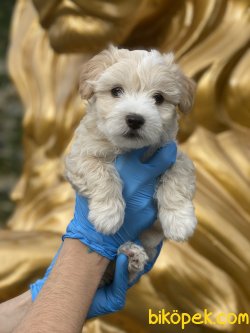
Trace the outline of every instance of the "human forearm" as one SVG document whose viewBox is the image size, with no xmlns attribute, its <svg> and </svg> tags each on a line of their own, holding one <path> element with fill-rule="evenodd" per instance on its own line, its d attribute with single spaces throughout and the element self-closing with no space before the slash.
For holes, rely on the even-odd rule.
<svg viewBox="0 0 250 333">
<path fill-rule="evenodd" d="M 77 240 L 65 239 L 63 246 L 53 270 L 48 280 L 41 291 L 36 301 L 32 306 L 29 312 L 15 332 L 18 333 L 27 332 L 79 332 L 82 327 L 92 300 L 102 276 L 108 264 L 108 260 L 94 252 L 89 253 L 88 248 Z"/>
</svg>

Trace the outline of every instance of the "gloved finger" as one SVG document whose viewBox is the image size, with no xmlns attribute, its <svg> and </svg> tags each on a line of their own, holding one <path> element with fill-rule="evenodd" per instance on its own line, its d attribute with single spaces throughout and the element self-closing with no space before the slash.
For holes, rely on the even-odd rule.
<svg viewBox="0 0 250 333">
<path fill-rule="evenodd" d="M 142 148 L 133 150 L 130 152 L 123 154 L 117 156 L 115 160 L 115 164 L 117 171 L 122 170 L 123 167 L 128 165 L 128 161 L 130 164 L 132 161 L 134 168 L 136 163 L 137 162 L 141 163 L 141 159 L 144 155 L 148 149 L 148 147 L 144 147 Z"/>
<path fill-rule="evenodd" d="M 111 294 L 114 295 L 116 302 L 117 310 L 122 309 L 125 303 L 126 298 L 126 294 L 128 287 L 128 258 L 123 254 L 119 254 L 116 261 L 116 265 L 113 282 L 110 287 Z"/>
<path fill-rule="evenodd" d="M 177 147 L 175 142 L 169 142 L 169 143 L 157 150 L 153 156 L 145 162 L 145 166 L 148 166 L 151 172 L 151 175 L 158 176 L 162 174 L 175 163 L 177 154 Z"/>
<path fill-rule="evenodd" d="M 128 261 L 127 257 L 123 254 L 119 254 L 116 261 L 116 265 L 113 282 L 109 286 L 105 286 L 97 290 L 96 294 L 88 312 L 87 318 L 91 318 L 109 313 L 112 313 L 120 310 L 124 307 L 126 298 L 126 294 L 128 287 Z"/>
<path fill-rule="evenodd" d="M 149 147 L 144 147 L 142 148 L 133 150 L 130 154 L 136 159 L 140 161 L 141 161 L 147 151 L 148 151 Z"/>
<path fill-rule="evenodd" d="M 116 295 L 120 295 L 123 296 L 124 292 L 126 289 L 128 282 L 128 259 L 126 255 L 121 253 L 117 257 L 115 270 L 113 283 L 112 284 L 112 292 L 116 294 Z"/>
<path fill-rule="evenodd" d="M 109 309 L 110 304 L 108 295 L 108 291 L 109 287 L 105 286 L 97 290 L 91 305 L 90 306 L 87 316 L 87 320 L 88 319 L 98 316 L 103 315 L 110 312 Z"/>
</svg>

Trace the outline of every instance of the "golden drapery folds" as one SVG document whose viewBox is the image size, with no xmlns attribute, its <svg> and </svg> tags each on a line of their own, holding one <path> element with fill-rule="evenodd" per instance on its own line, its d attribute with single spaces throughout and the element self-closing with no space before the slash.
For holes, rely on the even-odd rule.
<svg viewBox="0 0 250 333">
<path fill-rule="evenodd" d="M 18 0 L 13 17 L 9 57 L 9 70 L 24 104 L 23 137 L 25 159 L 22 175 L 11 196 L 17 205 L 6 229 L 0 232 L 0 299 L 4 300 L 16 295 L 27 288 L 28 283 L 42 274 L 59 245 L 61 234 L 72 217 L 74 201 L 74 193 L 63 178 L 63 157 L 75 127 L 84 113 L 84 108 L 78 95 L 78 78 L 80 65 L 111 42 L 125 47 L 138 48 L 156 48 L 164 52 L 174 50 L 178 61 L 185 72 L 197 81 L 197 97 L 192 114 L 181 121 L 180 139 L 183 148 L 194 161 L 197 169 L 197 193 L 194 201 L 199 224 L 195 235 L 187 244 L 165 243 L 163 250 L 152 272 L 143 278 L 129 293 L 126 307 L 122 312 L 89 322 L 84 329 L 87 333 L 125 332 L 176 332 L 181 329 L 176 326 L 148 325 L 148 308 L 158 311 L 164 308 L 169 311 L 176 309 L 191 314 L 207 309 L 216 315 L 220 312 L 250 312 L 250 251 L 249 152 L 250 102 L 249 98 L 250 76 L 249 36 L 250 32 L 248 0 L 188 0 L 184 1 L 164 0 L 120 0 L 116 1 L 86 0 Z M 208 325 L 187 325 L 184 332 L 209 332 L 216 331 L 246 333 L 248 328 L 243 325 Z"/>
</svg>

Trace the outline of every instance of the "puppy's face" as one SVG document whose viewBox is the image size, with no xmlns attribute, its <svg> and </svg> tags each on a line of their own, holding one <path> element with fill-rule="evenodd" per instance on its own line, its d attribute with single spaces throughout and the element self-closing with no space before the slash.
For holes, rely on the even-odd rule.
<svg viewBox="0 0 250 333">
<path fill-rule="evenodd" d="M 186 112 L 190 109 L 192 105 L 194 85 L 190 79 L 186 78 L 174 63 L 173 54 L 162 55 L 156 51 L 130 51 L 113 47 L 101 53 L 89 61 L 82 74 L 80 89 L 82 97 L 89 99 L 90 107 L 89 112 L 95 113 L 99 130 L 117 147 L 128 149 L 159 144 L 163 140 L 175 138 L 177 130 L 177 119 L 176 106 L 179 106 L 181 111 Z"/>
</svg>

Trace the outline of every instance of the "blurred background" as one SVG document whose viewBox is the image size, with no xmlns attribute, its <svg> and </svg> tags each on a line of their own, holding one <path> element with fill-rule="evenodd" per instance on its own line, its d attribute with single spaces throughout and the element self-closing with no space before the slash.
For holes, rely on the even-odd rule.
<svg viewBox="0 0 250 333">
<path fill-rule="evenodd" d="M 22 163 L 22 128 L 21 124 L 22 118 L 22 107 L 21 102 L 16 90 L 9 77 L 7 70 L 6 58 L 9 39 L 11 16 L 14 8 L 15 0 L 1 2 L 0 19 L 0 227 L 3 227 L 14 208 L 14 204 L 10 199 L 10 192 L 16 183 L 21 171 Z"/>
<path fill-rule="evenodd" d="M 29 283 L 42 276 L 58 247 L 63 233 L 73 214 L 74 193 L 63 177 L 63 159 L 75 128 L 86 111 L 78 93 L 79 67 L 110 43 L 127 48 L 157 49 L 163 52 L 174 51 L 176 59 L 186 74 L 197 82 L 197 91 L 195 104 L 191 115 L 181 118 L 179 138 L 181 147 L 195 163 L 197 174 L 197 190 L 194 202 L 199 223 L 194 237 L 185 244 L 166 242 L 153 270 L 146 276 L 129 292 L 125 309 L 119 313 L 89 322 L 84 329 L 86 333 L 127 332 L 179 332 L 180 326 L 148 326 L 148 308 L 156 312 L 163 308 L 170 311 L 175 309 L 192 314 L 208 309 L 216 315 L 221 312 L 250 312 L 250 198 L 249 191 L 250 113 L 250 56 L 249 47 L 250 25 L 248 0 L 116 0 L 18 0 L 1 2 L 0 124 L 0 283 L 0 301 L 4 301 L 28 289 Z M 250 327 L 245 325 L 208 325 L 189 325 L 184 331 L 192 333 L 222 332 L 247 333 Z"/>
</svg>

